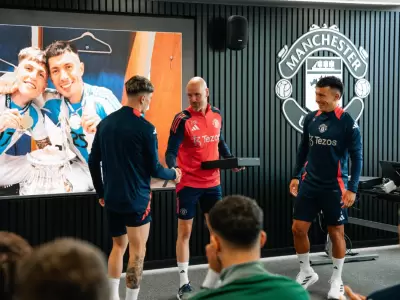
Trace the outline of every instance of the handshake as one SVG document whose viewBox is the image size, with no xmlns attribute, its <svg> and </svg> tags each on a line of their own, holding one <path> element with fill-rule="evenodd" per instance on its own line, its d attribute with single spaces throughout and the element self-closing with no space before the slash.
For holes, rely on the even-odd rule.
<svg viewBox="0 0 400 300">
<path fill-rule="evenodd" d="M 175 171 L 176 175 L 176 179 L 174 181 L 175 183 L 179 183 L 181 179 L 182 175 L 182 171 L 178 168 L 171 168 Z"/>
</svg>

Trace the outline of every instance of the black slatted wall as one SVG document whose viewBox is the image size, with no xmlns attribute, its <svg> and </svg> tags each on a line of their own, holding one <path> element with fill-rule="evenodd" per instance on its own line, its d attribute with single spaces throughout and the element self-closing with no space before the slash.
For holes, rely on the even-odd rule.
<svg viewBox="0 0 400 300">
<path fill-rule="evenodd" d="M 291 225 L 292 201 L 288 194 L 288 184 L 295 161 L 295 152 L 301 136 L 288 123 L 282 113 L 282 101 L 275 96 L 275 85 L 280 78 L 277 67 L 278 59 L 277 55 L 284 45 L 290 46 L 298 37 L 307 32 L 311 25 L 336 25 L 357 47 L 362 46 L 369 53 L 367 79 L 371 84 L 371 94 L 364 100 L 365 110 L 359 122 L 363 136 L 364 150 L 363 176 L 381 176 L 378 163 L 380 159 L 400 161 L 399 138 L 399 89 L 400 83 L 399 68 L 400 13 L 396 12 L 293 8 L 243 7 L 212 5 L 155 2 L 143 0 L 137 1 L 120 1 L 90 0 L 86 1 L 40 0 L 11 0 L 2 2 L 4 7 L 99 13 L 159 15 L 193 17 L 196 23 L 195 39 L 196 43 L 196 74 L 205 78 L 210 88 L 210 101 L 223 111 L 225 136 L 235 155 L 245 157 L 261 157 L 261 168 L 252 168 L 240 174 L 223 172 L 222 177 L 224 194 L 240 193 L 256 198 L 264 210 L 269 250 L 292 247 Z M 56 199 L 40 199 L 28 205 L 19 201 L 7 204 L 9 216 L 6 223 L 9 228 L 24 232 L 31 240 L 42 241 L 56 234 L 73 234 L 89 239 L 107 251 L 109 247 L 108 235 L 101 232 L 105 230 L 102 213 L 93 197 L 82 199 L 72 197 Z M 155 212 L 148 259 L 155 260 L 175 258 L 174 242 L 176 234 L 174 213 L 175 203 L 173 192 L 157 192 L 153 202 Z M 249 43 L 247 48 L 239 52 L 213 50 L 211 46 L 214 19 L 226 18 L 235 14 L 244 15 L 249 20 Z M 359 204 L 350 212 L 354 216 L 364 216 L 371 220 L 389 222 L 396 225 L 396 205 L 376 199 L 362 198 Z M 346 231 L 353 241 L 372 241 L 393 239 L 395 235 L 348 225 Z M 202 221 L 199 217 L 191 241 L 193 257 L 202 255 L 207 236 Z M 292 79 L 293 95 L 299 98 L 305 93 L 303 72 Z M 346 95 L 354 95 L 354 80 L 344 66 L 344 82 L 346 86 Z M 312 243 L 321 243 L 324 237 L 316 225 L 311 234 Z M 32 225 L 17 225 L 13 219 L 21 219 L 21 213 L 28 217 L 22 219 Z M 63 225 L 49 225 L 61 221 Z M 344 97 L 344 105 L 350 100 Z M 35 224 L 45 220 L 46 224 Z"/>
</svg>

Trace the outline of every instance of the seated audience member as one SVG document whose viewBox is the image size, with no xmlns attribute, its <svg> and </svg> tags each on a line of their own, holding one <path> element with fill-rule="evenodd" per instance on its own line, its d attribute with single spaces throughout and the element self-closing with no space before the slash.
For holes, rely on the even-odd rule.
<svg viewBox="0 0 400 300">
<path fill-rule="evenodd" d="M 345 286 L 345 291 L 350 300 L 396 300 L 400 299 L 400 284 L 394 286 L 379 290 L 372 293 L 368 296 L 363 296 L 352 291 L 352 290 L 349 286 Z M 399 211 L 399 223 L 398 227 L 399 237 L 400 239 L 400 209 Z M 342 299 L 345 300 L 345 298 Z"/>
<path fill-rule="evenodd" d="M 66 238 L 62 238 L 45 244 L 34 250 L 30 257 L 22 262 L 18 271 L 18 278 L 16 288 L 16 295 L 18 300 L 109 300 L 110 296 L 107 275 L 106 260 L 102 253 L 95 247 L 83 241 Z"/>
<path fill-rule="evenodd" d="M 204 282 L 202 286 L 203 290 L 196 294 L 188 295 L 186 299 L 197 300 L 204 299 L 237 300 L 244 299 L 248 300 L 265 299 L 289 299 L 304 300 L 309 299 L 308 292 L 293 280 L 283 276 L 268 273 L 260 261 L 260 252 L 266 241 L 266 234 L 263 230 L 263 212 L 254 200 L 243 196 L 226 196 L 212 208 L 209 214 L 209 222 L 211 234 L 210 243 L 206 247 L 206 252 L 210 269 L 214 271 L 214 278 Z"/>
<path fill-rule="evenodd" d="M 14 285 L 16 273 L 17 266 L 21 260 L 31 254 L 32 249 L 28 242 L 21 237 L 13 233 L 7 232 L 0 232 L 0 299 L 5 300 L 12 300 L 14 293 Z"/>
</svg>

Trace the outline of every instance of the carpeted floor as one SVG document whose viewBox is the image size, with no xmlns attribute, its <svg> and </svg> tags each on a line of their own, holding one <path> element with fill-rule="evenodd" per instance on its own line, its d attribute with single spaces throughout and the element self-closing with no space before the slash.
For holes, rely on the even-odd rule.
<svg viewBox="0 0 400 300">
<path fill-rule="evenodd" d="M 379 254 L 379 259 L 372 261 L 344 263 L 343 279 L 344 283 L 351 286 L 353 290 L 365 295 L 375 290 L 400 283 L 400 247 L 396 246 L 390 246 L 372 250 L 362 249 L 360 254 L 373 253 Z M 179 278 L 176 267 L 168 269 L 145 271 L 139 295 L 139 300 L 165 300 L 176 299 Z M 272 258 L 265 259 L 264 262 L 267 270 L 272 273 L 282 274 L 291 278 L 295 278 L 298 272 L 298 264 L 295 256 Z M 319 274 L 319 281 L 310 288 L 309 292 L 312 300 L 326 299 L 326 296 L 329 289 L 329 281 L 331 274 L 331 265 L 314 266 L 314 270 Z M 189 271 L 189 277 L 193 285 L 198 288 L 203 280 L 207 271 L 205 265 L 200 266 L 193 266 Z M 120 295 L 122 300 L 125 300 L 125 281 L 122 277 L 120 288 Z"/>
</svg>

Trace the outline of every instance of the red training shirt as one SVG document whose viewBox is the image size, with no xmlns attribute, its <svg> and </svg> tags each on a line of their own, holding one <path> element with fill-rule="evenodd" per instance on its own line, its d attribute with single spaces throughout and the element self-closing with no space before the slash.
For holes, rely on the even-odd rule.
<svg viewBox="0 0 400 300">
<path fill-rule="evenodd" d="M 205 170 L 201 169 L 201 163 L 205 161 L 216 160 L 221 156 L 224 158 L 233 157 L 223 138 L 222 129 L 223 121 L 219 110 L 208 103 L 205 114 L 194 110 L 190 107 L 176 115 L 172 123 L 170 130 L 170 136 L 168 142 L 168 147 L 166 153 L 166 162 L 169 168 L 178 167 L 182 170 L 182 177 L 180 182 L 177 186 L 177 192 L 185 186 L 196 188 L 208 188 L 220 185 L 220 169 Z"/>
</svg>

